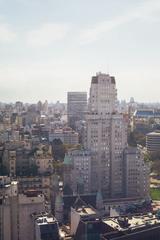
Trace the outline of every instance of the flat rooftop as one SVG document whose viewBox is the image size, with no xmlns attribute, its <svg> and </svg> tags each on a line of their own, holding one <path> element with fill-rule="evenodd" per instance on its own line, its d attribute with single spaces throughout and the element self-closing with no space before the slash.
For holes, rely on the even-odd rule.
<svg viewBox="0 0 160 240">
<path fill-rule="evenodd" d="M 77 209 L 76 210 L 80 215 L 81 216 L 95 215 L 96 215 L 96 212 L 93 208 L 89 207 L 80 207 Z"/>
<path fill-rule="evenodd" d="M 150 214 L 146 215 L 135 216 L 128 218 L 129 217 L 121 218 L 109 218 L 102 221 L 112 228 L 119 231 L 134 230 L 148 226 L 153 226 L 157 224 L 160 224 L 160 219 L 158 219 L 155 215 Z M 126 221 L 127 224 L 125 225 L 122 224 Z"/>
<path fill-rule="evenodd" d="M 160 132 L 150 132 L 152 133 L 148 133 L 147 136 L 160 136 Z"/>
<path fill-rule="evenodd" d="M 58 221 L 53 217 L 45 216 L 41 216 L 43 217 L 39 217 L 36 221 L 38 225 L 41 225 L 52 224 Z"/>
</svg>

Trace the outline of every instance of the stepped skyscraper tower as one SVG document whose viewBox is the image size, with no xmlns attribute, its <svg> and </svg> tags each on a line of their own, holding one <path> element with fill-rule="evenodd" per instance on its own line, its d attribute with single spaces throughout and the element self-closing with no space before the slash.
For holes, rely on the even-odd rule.
<svg viewBox="0 0 160 240">
<path fill-rule="evenodd" d="M 114 77 L 107 74 L 97 73 L 97 75 L 92 77 L 90 91 L 89 101 L 88 108 L 88 112 L 86 118 L 86 130 L 85 147 L 90 150 L 94 153 L 94 157 L 92 161 L 92 172 L 91 177 L 92 187 L 92 191 L 101 191 L 104 197 L 121 197 L 124 195 L 123 156 L 124 150 L 127 145 L 127 125 L 124 118 L 122 114 L 118 113 L 116 109 L 117 95 L 116 82 Z"/>
</svg>

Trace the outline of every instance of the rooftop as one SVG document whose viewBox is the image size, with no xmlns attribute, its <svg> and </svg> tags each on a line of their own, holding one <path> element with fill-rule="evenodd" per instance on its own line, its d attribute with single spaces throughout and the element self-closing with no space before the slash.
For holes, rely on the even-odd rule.
<svg viewBox="0 0 160 240">
<path fill-rule="evenodd" d="M 58 221 L 53 217 L 51 216 L 42 216 L 38 218 L 37 218 L 36 222 L 39 226 L 40 225 L 52 224 Z"/>
<path fill-rule="evenodd" d="M 106 74 L 104 73 L 99 72 L 95 74 L 97 75 L 96 76 L 92 76 L 92 84 L 97 84 L 98 82 L 98 77 L 101 76 L 105 78 L 106 78 L 106 77 L 111 79 L 111 83 L 114 84 L 115 84 L 115 77 L 113 76 L 108 75 L 110 74 Z"/>
<path fill-rule="evenodd" d="M 160 132 L 150 132 L 152 133 L 148 133 L 147 136 L 160 136 Z"/>
<path fill-rule="evenodd" d="M 145 109 L 147 110 L 143 109 L 141 110 L 136 110 L 134 114 L 134 116 L 141 117 L 155 116 L 154 115 L 154 111 L 152 110 Z"/>
<path fill-rule="evenodd" d="M 156 224 L 160 224 L 160 219 L 157 218 L 156 215 L 152 215 L 151 213 L 147 215 L 142 215 L 130 217 L 118 218 L 109 218 L 105 220 L 104 219 L 104 224 L 105 223 L 115 230 L 121 231 L 132 230 L 136 230 L 140 228 L 143 228 L 147 226 L 154 226 Z"/>
<path fill-rule="evenodd" d="M 83 207 L 79 207 L 78 209 L 75 210 L 81 215 L 79 216 L 83 216 L 81 217 L 91 215 L 96 215 L 96 212 L 93 208 L 89 207 L 81 206 Z"/>
</svg>

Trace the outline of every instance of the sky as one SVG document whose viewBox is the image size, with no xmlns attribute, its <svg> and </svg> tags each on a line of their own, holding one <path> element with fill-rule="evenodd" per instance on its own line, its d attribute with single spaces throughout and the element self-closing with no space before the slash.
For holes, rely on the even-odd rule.
<svg viewBox="0 0 160 240">
<path fill-rule="evenodd" d="M 38 102 L 38 100 L 53 102 L 57 101 L 66 102 L 67 91 L 89 91 L 91 77 L 100 71 L 115 76 L 118 92 L 118 98 L 128 100 L 133 96 L 136 101 L 145 102 L 160 102 L 160 0 L 50 0 L 0 0 L 0 102 L 14 102 L 18 100 L 26 102 Z"/>
</svg>

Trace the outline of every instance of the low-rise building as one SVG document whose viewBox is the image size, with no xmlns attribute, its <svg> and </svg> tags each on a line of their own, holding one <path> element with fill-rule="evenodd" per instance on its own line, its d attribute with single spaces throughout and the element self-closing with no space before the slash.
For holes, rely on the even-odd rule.
<svg viewBox="0 0 160 240">
<path fill-rule="evenodd" d="M 146 137 L 146 147 L 148 152 L 159 152 L 160 150 L 160 130 L 158 133 L 158 131 L 156 132 L 152 132 L 147 134 Z"/>
<path fill-rule="evenodd" d="M 50 144 L 49 146 L 45 145 L 39 145 L 39 147 L 35 154 L 34 159 L 35 157 L 35 163 L 38 168 L 38 173 L 41 174 L 48 173 L 52 173 L 53 169 L 53 163 L 52 150 Z"/>
<path fill-rule="evenodd" d="M 71 173 L 72 179 L 72 189 L 75 194 L 80 193 L 90 193 L 91 191 L 91 184 L 92 186 L 91 179 L 91 170 L 92 154 L 90 151 L 84 150 L 74 150 L 69 153 L 69 156 L 71 159 L 73 166 Z"/>
<path fill-rule="evenodd" d="M 84 221 L 89 220 L 96 219 L 98 215 L 97 216 L 97 211 L 92 207 L 88 205 L 79 198 L 77 198 L 76 202 L 74 207 L 71 207 L 71 235 L 76 235 L 76 233 L 78 229 L 78 227 L 81 221 L 86 220 Z"/>
<path fill-rule="evenodd" d="M 35 224 L 35 240 L 54 240 L 52 239 L 58 240 L 60 239 L 59 232 L 59 228 L 57 220 L 51 215 L 47 214 L 39 214 L 41 215 L 36 215 Z"/>
<path fill-rule="evenodd" d="M 150 181 L 149 177 L 150 171 L 150 167 L 149 163 L 144 161 L 144 157 L 142 151 L 142 149 L 134 147 L 129 147 L 125 149 L 124 154 L 124 196 L 129 198 L 130 197 L 140 197 L 145 199 L 149 198 Z"/>
<path fill-rule="evenodd" d="M 41 175 L 37 176 L 33 176 L 23 177 L 18 177 L 18 181 L 19 183 L 18 185 L 19 193 L 27 192 L 25 191 L 32 189 L 42 192 L 48 201 L 52 200 L 51 199 L 52 191 L 53 191 L 53 187 L 52 180 L 53 180 L 52 175 L 46 175 L 42 176 Z"/>
<path fill-rule="evenodd" d="M 51 142 L 56 139 L 60 139 L 61 140 L 63 144 L 73 145 L 77 145 L 79 142 L 79 137 L 78 133 L 71 128 L 69 127 L 65 128 L 60 128 L 52 130 L 49 134 L 49 141 Z"/>
<path fill-rule="evenodd" d="M 139 109 L 135 111 L 133 115 L 132 122 L 133 130 L 136 130 L 142 133 L 147 133 L 154 130 L 157 127 L 155 126 L 160 124 L 160 111 L 155 109 Z"/>
<path fill-rule="evenodd" d="M 26 240 L 31 239 L 29 240 L 34 240 L 34 224 L 32 220 L 31 215 L 36 212 L 38 213 L 40 212 L 44 212 L 45 210 L 45 200 L 43 195 L 35 190 L 26 192 L 25 194 L 18 194 L 18 189 L 17 182 L 1 177 L 2 178 L 1 182 L 0 195 L 0 239 L 7 240 L 14 240 L 21 239 Z"/>
<path fill-rule="evenodd" d="M 137 239 L 146 240 L 159 240 L 160 234 L 160 214 L 158 213 L 155 215 L 151 213 L 145 214 L 139 214 L 127 216 L 127 215 L 122 216 L 108 217 L 98 217 L 95 210 L 91 207 L 81 204 L 83 205 L 77 206 L 71 209 L 71 233 L 74 239 L 77 240 L 91 239 L 100 240 L 139 240 Z"/>
<path fill-rule="evenodd" d="M 106 234 L 102 234 L 100 239 L 103 240 L 110 240 L 114 239 L 119 240 L 135 240 L 139 239 L 144 240 L 159 240 L 160 238 L 160 220 L 158 216 L 150 214 L 146 215 L 143 215 L 127 217 L 105 219 L 104 222 L 110 230 Z"/>
</svg>

